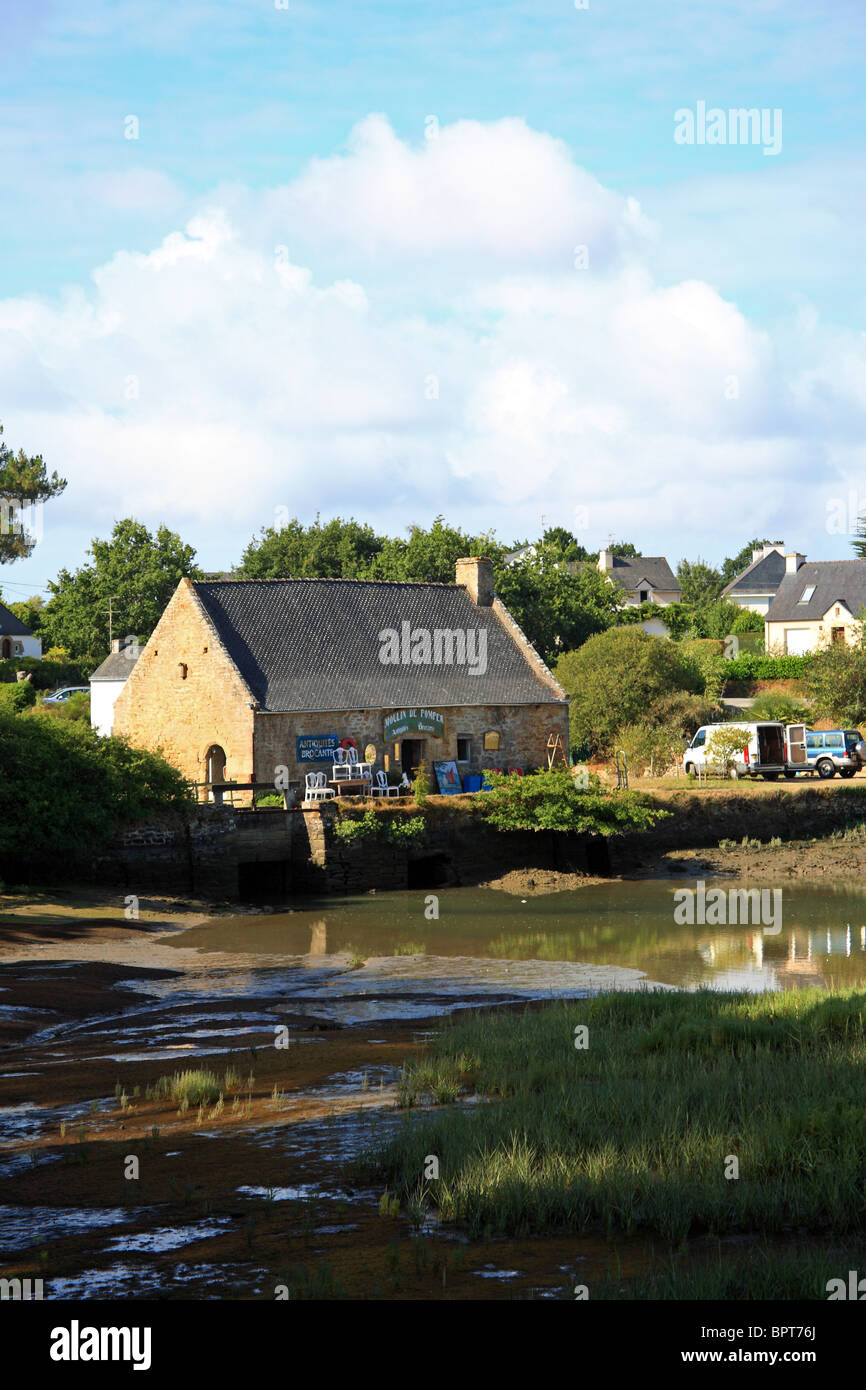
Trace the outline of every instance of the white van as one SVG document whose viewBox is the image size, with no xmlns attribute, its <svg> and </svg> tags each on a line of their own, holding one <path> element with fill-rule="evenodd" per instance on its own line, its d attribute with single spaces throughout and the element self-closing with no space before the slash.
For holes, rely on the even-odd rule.
<svg viewBox="0 0 866 1390">
<path fill-rule="evenodd" d="M 705 725 L 698 729 L 683 755 L 683 766 L 687 775 L 694 776 L 699 772 L 712 772 L 714 764 L 712 750 L 707 754 L 714 733 L 718 731 L 741 730 L 743 735 L 742 753 L 734 760 L 730 772 L 731 777 L 761 776 L 768 780 L 775 780 L 786 771 L 787 752 L 784 726 L 779 722 L 741 723 L 733 720 L 731 723 Z"/>
</svg>

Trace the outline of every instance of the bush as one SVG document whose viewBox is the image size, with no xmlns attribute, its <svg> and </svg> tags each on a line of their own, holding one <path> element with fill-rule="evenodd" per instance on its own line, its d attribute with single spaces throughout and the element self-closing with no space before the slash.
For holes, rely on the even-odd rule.
<svg viewBox="0 0 866 1390">
<path fill-rule="evenodd" d="M 791 655 L 773 656 L 749 652 L 741 652 L 738 656 L 727 661 L 726 666 L 726 677 L 731 680 L 769 680 L 798 679 L 806 676 L 814 659 L 813 655 L 795 656 Z"/>
<path fill-rule="evenodd" d="M 46 703 L 41 699 L 34 709 L 34 714 L 50 718 L 68 721 L 84 721 L 89 723 L 90 717 L 90 692 L 80 692 L 70 696 L 66 701 L 55 703 Z"/>
<path fill-rule="evenodd" d="M 16 674 L 20 669 L 29 672 L 35 690 L 52 690 L 65 686 L 86 685 L 95 666 L 87 664 L 30 657 L 14 657 L 0 660 L 0 683 L 16 682 Z"/>
<path fill-rule="evenodd" d="M 806 704 L 799 702 L 787 695 L 768 691 L 761 694 L 755 699 L 750 709 L 750 718 L 758 720 L 768 720 L 781 722 L 785 724 L 798 723 L 808 723 L 814 714 Z"/>
<path fill-rule="evenodd" d="M 683 736 L 676 727 L 639 722 L 625 727 L 618 732 L 616 741 L 625 753 L 629 770 L 637 775 L 648 774 L 652 776 L 662 775 L 678 761 L 683 751 Z"/>
<path fill-rule="evenodd" d="M 491 788 L 484 795 L 481 808 L 485 818 L 500 830 L 555 830 L 608 836 L 633 830 L 649 829 L 669 812 L 651 806 L 635 793 L 623 792 L 608 794 L 602 792 L 598 778 L 591 775 L 587 789 L 576 788 L 570 769 L 537 772 L 523 777 L 489 771 L 486 776 Z"/>
<path fill-rule="evenodd" d="M 23 863 L 56 858 L 72 852 L 98 849 L 123 826 L 169 810 L 182 809 L 194 801 L 192 789 L 177 769 L 157 753 L 132 747 L 123 737 L 100 737 L 87 723 L 34 716 L 23 718 L 0 710 L 0 856 Z"/>
<path fill-rule="evenodd" d="M 724 708 L 704 695 L 693 694 L 683 691 L 676 691 L 660 697 L 651 704 L 647 712 L 646 722 L 652 725 L 670 727 L 681 738 L 686 736 L 691 737 L 695 729 L 705 724 L 723 722 L 727 716 Z"/>
<path fill-rule="evenodd" d="M 36 703 L 36 692 L 30 682 L 23 681 L 12 684 L 0 685 L 0 709 L 17 715 Z"/>
<path fill-rule="evenodd" d="M 637 626 L 613 627 L 590 638 L 582 647 L 561 657 L 556 666 L 556 676 L 570 696 L 571 743 L 576 746 L 588 741 L 593 749 L 606 752 L 613 746 L 617 730 L 645 718 L 647 709 L 662 696 L 678 691 L 697 693 L 703 689 L 703 680 L 695 662 L 676 644 L 668 639 L 649 635 Z"/>
<path fill-rule="evenodd" d="M 732 724 L 729 728 L 716 729 L 710 736 L 705 747 L 706 770 L 718 772 L 727 777 L 735 763 L 742 760 L 744 746 L 748 743 L 749 733 L 739 725 Z"/>
<path fill-rule="evenodd" d="M 806 680 L 806 689 L 819 714 L 842 726 L 856 727 L 866 721 L 866 632 L 859 643 L 852 645 L 833 644 L 817 653 L 812 657 Z"/>
</svg>

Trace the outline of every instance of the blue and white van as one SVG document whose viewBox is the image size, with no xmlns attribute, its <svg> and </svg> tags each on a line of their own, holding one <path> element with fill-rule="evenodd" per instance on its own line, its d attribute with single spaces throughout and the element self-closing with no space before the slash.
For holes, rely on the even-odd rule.
<svg viewBox="0 0 866 1390">
<path fill-rule="evenodd" d="M 788 752 L 786 777 L 793 777 L 799 772 L 815 772 L 821 779 L 830 779 L 838 772 L 844 778 L 851 778 L 864 764 L 861 733 L 857 730 L 846 729 L 828 730 L 812 730 L 803 725 L 789 725 L 786 729 L 786 740 Z"/>
</svg>

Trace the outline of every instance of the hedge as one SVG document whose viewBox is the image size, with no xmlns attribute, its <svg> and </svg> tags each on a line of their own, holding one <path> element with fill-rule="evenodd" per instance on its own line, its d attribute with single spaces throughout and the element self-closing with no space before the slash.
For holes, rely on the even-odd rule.
<svg viewBox="0 0 866 1390">
<path fill-rule="evenodd" d="M 809 655 L 802 656 L 788 655 L 774 657 L 756 653 L 742 652 L 738 656 L 725 662 L 724 678 L 732 680 L 774 680 L 803 678 L 806 674 L 812 659 Z"/>
<path fill-rule="evenodd" d="M 31 683 L 36 690 L 51 690 L 65 686 L 75 685 L 82 686 L 88 684 L 89 676 L 94 668 L 92 664 L 69 662 L 56 662 L 33 657 L 22 656 L 0 660 L 0 683 L 16 682 L 18 670 L 24 670 L 31 673 Z"/>
</svg>

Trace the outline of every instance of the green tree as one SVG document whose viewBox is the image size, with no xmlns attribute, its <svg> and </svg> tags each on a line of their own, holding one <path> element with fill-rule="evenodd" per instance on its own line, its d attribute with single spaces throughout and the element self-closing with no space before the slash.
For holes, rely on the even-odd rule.
<svg viewBox="0 0 866 1390">
<path fill-rule="evenodd" d="M 555 673 L 569 695 L 572 742 L 576 747 L 588 742 L 595 751 L 608 752 L 614 744 L 616 732 L 623 726 L 640 721 L 654 701 L 675 691 L 698 693 L 703 690 L 703 681 L 695 664 L 678 645 L 665 638 L 649 635 L 638 627 L 615 627 L 591 637 L 576 651 L 566 652 L 556 664 Z"/>
<path fill-rule="evenodd" d="M 38 537 L 27 528 L 31 506 L 40 506 L 62 493 L 67 484 L 55 471 L 49 475 L 41 455 L 29 457 L 21 449 L 14 455 L 2 441 L 3 427 L 0 423 L 0 563 L 10 562 L 30 555 L 36 546 Z"/>
<path fill-rule="evenodd" d="M 243 553 L 241 563 L 236 572 L 237 577 L 251 579 L 296 578 L 319 578 L 356 579 L 369 577 L 370 566 L 384 543 L 384 538 L 376 534 L 368 524 L 337 517 L 323 523 L 318 516 L 314 523 L 306 527 L 295 517 L 282 527 L 263 528 L 259 536 L 251 541 Z"/>
<path fill-rule="evenodd" d="M 35 633 L 40 629 L 42 616 L 43 602 L 39 596 L 34 596 L 26 600 L 5 603 L 6 607 L 22 622 Z M 2 600 L 2 592 L 0 592 L 0 600 Z"/>
<path fill-rule="evenodd" d="M 561 653 L 577 648 L 591 636 L 606 629 L 616 620 L 622 593 L 595 565 L 588 563 L 571 568 L 561 560 L 558 548 L 540 544 L 534 554 L 527 554 L 513 564 L 499 567 L 495 574 L 496 593 L 541 655 L 548 662 L 555 660 Z"/>
<path fill-rule="evenodd" d="M 866 722 L 866 610 L 861 610 L 859 617 L 861 624 L 858 640 L 850 645 L 833 643 L 813 655 L 805 674 L 805 686 L 816 716 L 830 719 L 842 727 L 857 727 Z"/>
<path fill-rule="evenodd" d="M 371 564 L 369 578 L 393 581 L 406 581 L 454 583 L 456 559 L 474 555 L 488 557 L 498 568 L 508 550 L 490 532 L 472 535 L 447 525 L 442 516 L 437 516 L 429 530 L 417 525 L 410 525 L 408 538 L 388 538 Z"/>
<path fill-rule="evenodd" d="M 723 562 L 721 572 L 724 586 L 728 584 L 752 562 L 753 551 L 765 545 L 772 544 L 767 538 L 755 538 L 744 546 L 738 554 L 732 557 L 727 557 Z"/>
<path fill-rule="evenodd" d="M 164 525 L 153 536 L 143 524 L 129 518 L 116 522 L 109 540 L 94 539 L 88 551 L 93 561 L 72 572 L 61 570 L 56 580 L 49 583 L 50 598 L 43 611 L 42 633 L 52 645 L 66 648 L 75 660 L 97 662 L 107 653 L 109 645 L 109 598 L 112 602 L 114 635 L 134 635 L 144 641 L 149 637 L 181 578 L 201 579 L 201 572 L 195 564 L 195 551 Z"/>
<path fill-rule="evenodd" d="M 718 598 L 724 585 L 721 573 L 699 557 L 696 561 L 681 560 L 677 568 L 677 577 L 683 603 L 698 605 L 712 603 Z"/>
<path fill-rule="evenodd" d="M 705 765 L 709 771 L 728 776 L 736 763 L 743 761 L 743 750 L 749 739 L 748 731 L 736 724 L 712 732 L 705 746 Z"/>
</svg>

